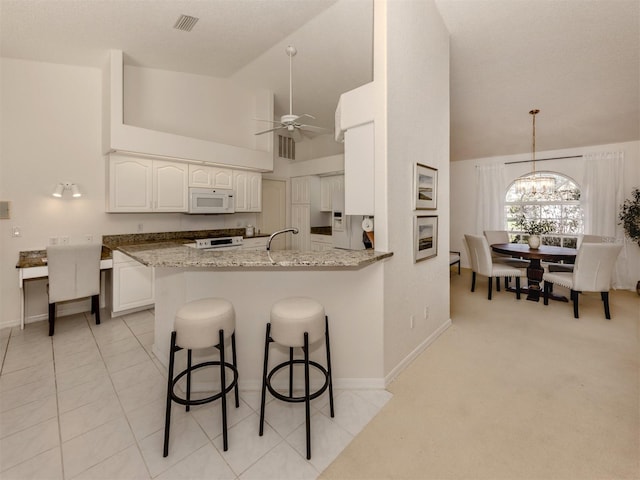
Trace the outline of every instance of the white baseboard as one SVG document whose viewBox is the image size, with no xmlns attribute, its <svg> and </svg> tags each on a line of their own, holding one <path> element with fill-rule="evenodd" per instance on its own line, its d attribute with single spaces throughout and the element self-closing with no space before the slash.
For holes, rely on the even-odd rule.
<svg viewBox="0 0 640 480">
<path fill-rule="evenodd" d="M 384 379 L 384 386 L 381 388 L 385 388 L 394 381 L 397 376 L 412 363 L 413 360 L 419 355 L 444 332 L 452 325 L 451 319 L 449 319 L 437 329 L 428 337 L 422 342 L 406 357 L 397 365 L 392 370 Z"/>
</svg>

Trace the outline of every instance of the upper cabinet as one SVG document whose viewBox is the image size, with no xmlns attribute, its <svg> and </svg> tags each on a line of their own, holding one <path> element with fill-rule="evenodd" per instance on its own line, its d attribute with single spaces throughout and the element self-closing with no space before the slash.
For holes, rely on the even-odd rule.
<svg viewBox="0 0 640 480">
<path fill-rule="evenodd" d="M 235 197 L 235 208 L 236 212 L 260 212 L 262 209 L 262 174 L 255 172 L 234 170 L 233 173 L 233 182 Z"/>
<path fill-rule="evenodd" d="M 320 181 L 321 185 L 321 194 L 320 211 L 332 211 L 334 194 L 337 193 L 344 195 L 344 175 L 333 175 L 331 176 L 321 177 Z"/>
<path fill-rule="evenodd" d="M 228 189 L 233 189 L 233 170 L 224 168 L 213 167 L 189 164 L 189 187 L 204 187 Z"/>
<path fill-rule="evenodd" d="M 186 164 L 141 158 L 133 156 L 112 155 L 109 160 L 107 193 L 107 212 L 186 212 L 188 208 L 188 168 Z"/>
<path fill-rule="evenodd" d="M 239 93 L 240 88 L 229 81 L 225 86 L 232 95 L 242 95 L 245 101 L 241 103 L 251 106 L 245 110 L 248 121 L 244 122 L 244 146 L 239 146 L 235 139 L 206 140 L 196 134 L 189 136 L 185 135 L 181 126 L 173 133 L 125 123 L 125 84 L 123 52 L 119 50 L 112 50 L 108 61 L 103 70 L 103 96 L 102 100 L 103 118 L 103 153 L 108 154 L 114 152 L 120 152 L 205 162 L 260 171 L 273 171 L 273 135 L 257 135 L 253 133 L 263 126 L 249 119 L 256 118 L 273 119 L 273 92 L 258 89 Z M 222 99 L 213 111 L 218 112 L 212 120 L 215 131 L 222 130 L 229 115 L 235 114 L 238 109 L 238 104 Z M 193 97 L 198 88 L 191 88 L 190 76 L 173 72 L 155 72 L 151 69 L 145 69 L 145 76 L 174 76 L 184 95 Z M 175 118 L 153 118 L 157 123 L 166 124 Z M 163 113 L 159 107 L 154 109 L 148 116 L 159 115 Z M 237 128 L 225 135 L 236 135 Z M 214 126 L 222 125 L 219 129 Z"/>
</svg>

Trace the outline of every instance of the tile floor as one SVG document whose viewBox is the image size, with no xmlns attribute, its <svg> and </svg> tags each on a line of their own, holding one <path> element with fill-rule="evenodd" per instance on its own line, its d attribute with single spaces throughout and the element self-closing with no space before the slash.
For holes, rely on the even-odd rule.
<svg viewBox="0 0 640 480">
<path fill-rule="evenodd" d="M 264 437 L 258 437 L 259 409 L 259 391 L 240 391 L 240 408 L 229 407 L 229 450 L 223 453 L 219 401 L 193 409 L 188 413 L 174 403 L 169 457 L 162 458 L 166 371 L 152 353 L 154 319 L 152 311 L 144 311 L 117 318 L 105 318 L 98 327 L 88 313 L 58 319 L 54 337 L 48 337 L 47 322 L 31 323 L 22 331 L 18 328 L 0 330 L 0 478 L 5 479 L 200 479 L 316 479 L 390 398 L 392 394 L 383 390 L 335 390 L 335 417 L 330 419 L 327 395 L 312 401 L 312 459 L 305 459 L 304 405 L 273 402 L 268 404 Z"/>
</svg>

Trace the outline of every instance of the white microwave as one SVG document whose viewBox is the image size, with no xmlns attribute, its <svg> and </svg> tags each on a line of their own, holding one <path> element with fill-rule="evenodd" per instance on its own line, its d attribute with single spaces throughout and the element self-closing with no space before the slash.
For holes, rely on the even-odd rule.
<svg viewBox="0 0 640 480">
<path fill-rule="evenodd" d="M 234 213 L 235 209 L 234 194 L 233 190 L 224 189 L 202 188 L 189 188 L 189 205 L 188 214 L 213 214 Z"/>
</svg>

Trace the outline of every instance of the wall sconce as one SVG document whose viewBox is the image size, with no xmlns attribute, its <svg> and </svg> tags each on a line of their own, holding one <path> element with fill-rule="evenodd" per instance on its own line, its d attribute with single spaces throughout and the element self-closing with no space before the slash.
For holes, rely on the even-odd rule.
<svg viewBox="0 0 640 480">
<path fill-rule="evenodd" d="M 55 188 L 52 194 L 54 197 L 61 198 L 65 190 L 71 190 L 73 198 L 78 198 L 82 196 L 77 185 L 67 182 L 63 183 L 58 183 Z"/>
</svg>

